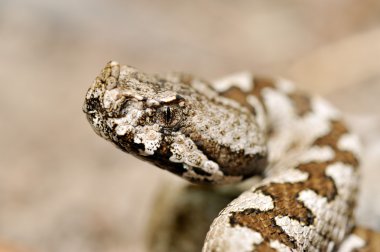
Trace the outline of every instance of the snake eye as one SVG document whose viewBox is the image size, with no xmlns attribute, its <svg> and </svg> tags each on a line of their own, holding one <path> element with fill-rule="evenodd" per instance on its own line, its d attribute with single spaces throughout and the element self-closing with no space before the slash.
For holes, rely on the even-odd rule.
<svg viewBox="0 0 380 252">
<path fill-rule="evenodd" d="M 180 108 L 176 106 L 162 106 L 158 111 L 158 122 L 161 126 L 166 127 L 173 127 L 175 126 L 181 121 L 182 117 L 182 113 Z"/>
</svg>

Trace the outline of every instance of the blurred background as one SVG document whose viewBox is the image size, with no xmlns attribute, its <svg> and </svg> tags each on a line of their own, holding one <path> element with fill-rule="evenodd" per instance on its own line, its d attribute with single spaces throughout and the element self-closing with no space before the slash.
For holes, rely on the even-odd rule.
<svg viewBox="0 0 380 252">
<path fill-rule="evenodd" d="M 183 1 L 173 0 L 139 1 L 101 0 L 63 1 L 35 0 L 0 0 L 0 233 L 0 252 L 12 246 L 25 251 L 48 252 L 147 251 L 145 244 L 147 224 L 157 193 L 163 184 L 182 183 L 176 177 L 126 155 L 95 135 L 81 110 L 85 92 L 106 62 L 112 59 L 156 74 L 175 70 L 189 72 L 207 79 L 213 79 L 238 71 L 247 70 L 263 75 L 280 75 L 297 81 L 302 89 L 323 95 L 343 111 L 352 128 L 359 133 L 365 146 L 361 194 L 358 211 L 358 222 L 380 229 L 380 119 L 380 0 L 320 0 L 316 1 L 236 0 Z"/>
</svg>

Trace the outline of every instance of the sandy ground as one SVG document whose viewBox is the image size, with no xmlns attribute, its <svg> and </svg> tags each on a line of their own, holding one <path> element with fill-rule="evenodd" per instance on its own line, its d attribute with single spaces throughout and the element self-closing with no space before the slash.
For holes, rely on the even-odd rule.
<svg viewBox="0 0 380 252">
<path fill-rule="evenodd" d="M 380 189 L 378 165 L 380 161 L 380 1 L 374 0 L 307 1 L 279 1 L 271 0 L 203 1 L 149 0 L 137 1 L 97 1 L 0 0 L 0 133 L 0 240 L 35 252 L 146 251 L 145 244 L 146 223 L 156 194 L 163 183 L 180 183 L 178 178 L 154 168 L 122 153 L 93 133 L 81 110 L 85 92 L 104 64 L 111 59 L 135 66 L 148 72 L 162 72 L 182 70 L 211 79 L 242 70 L 249 70 L 255 73 L 284 76 L 297 81 L 300 87 L 311 92 L 323 94 L 344 112 L 352 126 L 361 136 L 366 147 L 363 161 L 362 193 L 359 204 L 358 221 L 380 230 Z"/>
</svg>

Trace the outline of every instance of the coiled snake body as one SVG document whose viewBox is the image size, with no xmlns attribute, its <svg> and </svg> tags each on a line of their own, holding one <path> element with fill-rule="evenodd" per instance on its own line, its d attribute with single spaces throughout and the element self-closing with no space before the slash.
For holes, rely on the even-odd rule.
<svg viewBox="0 0 380 252">
<path fill-rule="evenodd" d="M 177 73 L 160 76 L 145 74 L 132 67 L 120 65 L 116 62 L 109 62 L 88 90 L 83 109 L 96 134 L 114 143 L 120 149 L 178 175 L 194 183 L 222 184 L 238 182 L 255 175 L 262 174 L 265 178 L 230 203 L 212 223 L 202 251 L 375 251 L 376 245 L 372 240 L 377 234 L 365 229 L 355 228 L 353 215 L 358 185 L 360 146 L 356 136 L 351 134 L 341 119 L 340 113 L 321 98 L 306 95 L 296 89 L 292 83 L 283 79 L 272 79 L 255 78 L 247 73 L 238 74 L 213 83 L 209 83 L 187 74 Z"/>
</svg>

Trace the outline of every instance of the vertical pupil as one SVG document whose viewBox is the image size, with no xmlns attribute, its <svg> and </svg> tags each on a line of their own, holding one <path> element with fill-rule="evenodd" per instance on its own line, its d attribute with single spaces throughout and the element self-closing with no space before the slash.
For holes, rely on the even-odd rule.
<svg viewBox="0 0 380 252">
<path fill-rule="evenodd" d="M 170 107 L 166 107 L 165 116 L 166 123 L 170 123 L 171 119 L 172 116 Z"/>
</svg>

